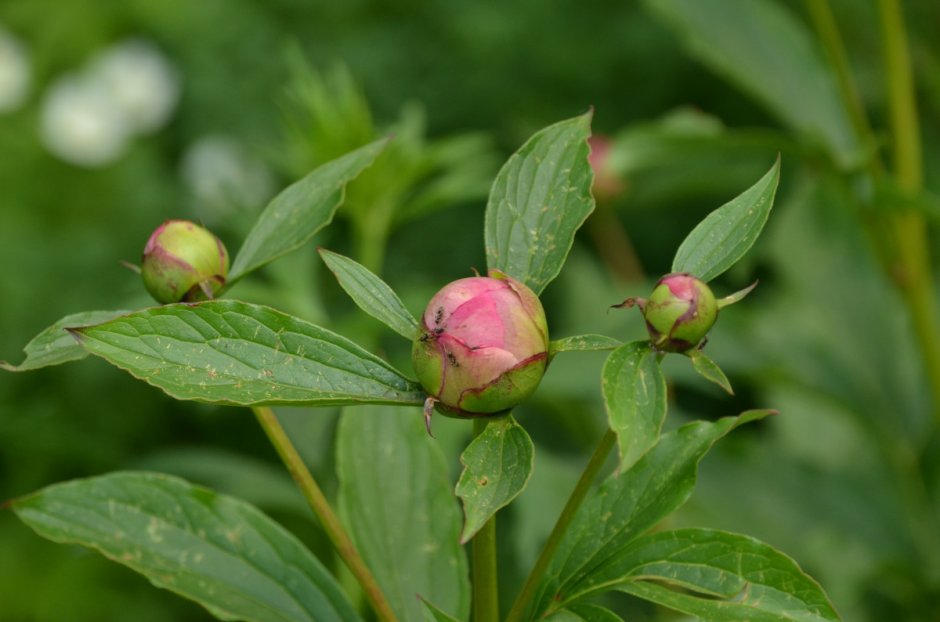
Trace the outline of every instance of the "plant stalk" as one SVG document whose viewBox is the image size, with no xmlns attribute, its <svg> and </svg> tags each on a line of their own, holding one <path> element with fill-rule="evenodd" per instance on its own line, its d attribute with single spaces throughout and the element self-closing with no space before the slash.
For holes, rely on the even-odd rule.
<svg viewBox="0 0 940 622">
<path fill-rule="evenodd" d="M 271 408 L 267 407 L 252 407 L 253 411 L 272 444 L 319 520 L 328 538 L 361 587 L 367 599 L 381 622 L 398 622 L 396 617 L 384 595 L 318 485 Z"/>
<path fill-rule="evenodd" d="M 471 541 L 472 563 L 472 616 L 473 622 L 495 622 L 499 620 L 499 612 L 497 572 L 496 524 L 494 515 L 486 522 L 474 536 Z M 474 420 L 474 436 L 479 436 L 485 429 L 488 423 L 486 419 L 478 418 Z"/>
<path fill-rule="evenodd" d="M 932 393 L 934 414 L 940 421 L 940 330 L 938 326 L 926 223 L 921 213 L 908 210 L 890 216 L 891 250 L 893 257 L 890 273 L 898 286 L 909 309 L 918 343 L 920 347 Z M 895 180 L 899 191 L 915 198 L 923 190 L 923 170 L 918 113 L 906 31 L 899 0 L 879 0 L 878 4 L 882 34 Z"/>
<path fill-rule="evenodd" d="M 525 614 L 556 550 L 581 505 L 598 473 L 602 467 L 616 441 L 616 434 L 608 427 L 591 457 L 560 515 L 523 587 L 509 613 L 506 622 L 520 622 Z"/>
</svg>

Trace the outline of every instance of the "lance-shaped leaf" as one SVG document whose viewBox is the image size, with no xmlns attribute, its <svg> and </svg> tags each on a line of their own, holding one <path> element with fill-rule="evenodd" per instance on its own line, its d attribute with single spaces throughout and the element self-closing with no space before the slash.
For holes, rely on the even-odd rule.
<svg viewBox="0 0 940 622">
<path fill-rule="evenodd" d="M 249 273 L 306 243 L 321 229 L 331 222 L 336 210 L 343 201 L 345 186 L 373 163 L 389 139 L 383 138 L 342 156 L 319 167 L 281 192 L 269 203 L 248 235 L 233 263 L 228 279 L 229 285 Z"/>
<path fill-rule="evenodd" d="M 659 355 L 652 350 L 648 341 L 636 341 L 621 346 L 608 357 L 602 372 L 602 390 L 611 429 L 617 433 L 622 468 L 628 468 L 647 452 L 657 442 L 667 411 L 666 381 L 658 362 Z"/>
<path fill-rule="evenodd" d="M 453 617 L 440 609 L 433 604 L 424 599 L 420 599 L 424 607 L 424 618 L 425 622 L 461 622 L 458 618 Z"/>
<path fill-rule="evenodd" d="M 72 330 L 86 349 L 176 398 L 239 405 L 339 405 L 374 403 L 420 405 L 426 397 L 418 385 L 404 377 L 389 364 L 340 335 L 267 307 L 229 300 L 218 300 L 194 304 L 175 304 L 138 311 L 95 326 Z"/>
<path fill-rule="evenodd" d="M 771 169 L 753 186 L 732 200 L 706 216 L 683 241 L 676 254 L 672 266 L 672 272 L 688 272 L 707 283 L 734 265 L 753 246 L 769 217 L 779 179 L 780 161 L 779 157 Z"/>
<path fill-rule="evenodd" d="M 376 275 L 360 264 L 349 258 L 325 249 L 318 249 L 321 257 L 336 277 L 340 285 L 361 309 L 410 341 L 414 339 L 418 331 L 418 322 L 405 307 L 396 293 Z"/>
<path fill-rule="evenodd" d="M 251 505 L 167 475 L 125 472 L 55 485 L 15 501 L 12 506 L 18 517 L 43 537 L 57 542 L 84 545 L 146 576 L 153 584 L 198 602 L 219 619 L 258 622 L 310 622 L 324 620 L 349 621 L 360 620 L 333 577 L 295 537 Z"/>
<path fill-rule="evenodd" d="M 696 349 L 689 352 L 687 354 L 691 361 L 696 372 L 705 379 L 719 386 L 729 394 L 734 395 L 733 389 L 728 379 L 717 363 L 701 351 Z"/>
<path fill-rule="evenodd" d="M 461 462 L 464 467 L 456 487 L 456 494 L 463 502 L 465 520 L 460 542 L 465 543 L 501 508 L 507 505 L 523 491 L 531 475 L 534 461 L 534 447 L 530 437 L 510 414 L 501 418 L 490 420 L 482 434 L 474 438 L 461 455 Z"/>
<path fill-rule="evenodd" d="M 453 494 L 446 461 L 438 444 L 426 432 L 422 415 L 419 409 L 398 409 L 386 406 L 370 406 L 344 410 L 337 434 L 337 472 L 339 480 L 339 509 L 343 522 L 399 620 L 420 620 L 424 609 L 418 595 L 459 618 L 467 618 L 470 606 L 470 589 L 466 554 L 459 541 L 462 514 Z"/>
<path fill-rule="evenodd" d="M 795 561 L 768 545 L 748 536 L 707 529 L 684 529 L 653 534 L 637 540 L 616 560 L 594 576 L 600 581 L 605 574 L 617 589 L 699 618 L 719 622 L 736 622 L 742 620 L 757 620 L 769 622 L 837 622 L 840 618 L 823 590 L 814 580 L 803 572 Z"/>
<path fill-rule="evenodd" d="M 561 352 L 576 351 L 595 351 L 612 350 L 622 345 L 622 342 L 613 338 L 602 335 L 592 334 L 573 336 L 550 341 L 549 346 L 549 356 L 552 357 Z"/>
<path fill-rule="evenodd" d="M 14 372 L 27 371 L 60 364 L 85 358 L 88 353 L 65 328 L 70 327 L 98 324 L 109 320 L 128 311 L 101 311 L 82 312 L 66 316 L 36 335 L 24 348 L 27 357 L 21 364 L 15 365 L 0 360 L 0 369 Z"/>
<path fill-rule="evenodd" d="M 580 509 L 552 560 L 532 608 L 530 619 L 551 610 L 564 608 L 567 603 L 595 589 L 593 573 L 618 556 L 634 540 L 682 505 L 690 496 L 696 480 L 698 464 L 715 442 L 739 425 L 764 417 L 772 411 L 748 411 L 737 417 L 723 418 L 714 423 L 702 421 L 690 423 L 661 436 L 659 442 L 626 472 L 610 477 Z"/>
<path fill-rule="evenodd" d="M 742 88 L 790 127 L 809 139 L 826 147 L 837 162 L 845 167 L 857 162 L 862 154 L 862 148 L 853 129 L 839 93 L 836 81 L 810 31 L 783 3 L 764 0 L 645 0 L 648 8 L 681 36 L 695 58 Z"/>
<path fill-rule="evenodd" d="M 538 294 L 557 276 L 572 246 L 575 233 L 594 208 L 594 201 L 591 191 L 593 173 L 588 161 L 591 112 L 559 123 L 539 131 L 509 159 L 496 178 L 488 202 L 485 215 L 485 240 L 488 268 L 502 271 L 525 284 Z"/>
</svg>

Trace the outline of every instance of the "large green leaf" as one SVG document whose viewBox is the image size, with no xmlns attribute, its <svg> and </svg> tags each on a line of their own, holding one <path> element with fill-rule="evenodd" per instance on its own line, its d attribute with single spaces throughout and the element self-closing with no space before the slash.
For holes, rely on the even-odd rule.
<svg viewBox="0 0 940 622">
<path fill-rule="evenodd" d="M 698 464 L 715 442 L 740 425 L 766 416 L 771 411 L 748 411 L 737 417 L 727 417 L 713 423 L 700 421 L 685 425 L 662 436 L 657 444 L 627 471 L 609 478 L 601 487 L 580 509 L 552 560 L 538 593 L 530 619 L 562 607 L 575 598 L 591 590 L 593 573 L 618 556 L 634 540 L 684 503 L 691 494 L 696 481 Z"/>
<path fill-rule="evenodd" d="M 126 311 L 102 311 L 82 312 L 66 316 L 42 331 L 25 346 L 26 359 L 18 366 L 0 360 L 0 369 L 16 372 L 32 370 L 85 358 L 89 353 L 66 331 L 67 327 L 98 324 L 128 312 Z"/>
<path fill-rule="evenodd" d="M 351 621 L 359 619 L 332 576 L 296 538 L 251 505 L 169 476 L 159 474 L 123 472 L 55 485 L 13 502 L 15 514 L 40 535 L 56 542 L 78 544 L 99 550 L 103 555 L 146 576 L 156 586 L 165 588 L 201 604 L 219 619 L 258 622 Z"/>
<path fill-rule="evenodd" d="M 267 206 L 250 232 L 234 260 L 229 276 L 230 284 L 267 263 L 299 247 L 308 241 L 321 229 L 331 222 L 336 210 L 342 202 L 346 184 L 356 177 L 366 168 L 371 165 L 389 140 L 385 138 L 373 142 L 319 167 L 278 194 Z"/>
<path fill-rule="evenodd" d="M 413 340 L 418 332 L 418 322 L 406 308 L 396 293 L 376 275 L 360 264 L 349 258 L 325 249 L 320 249 L 319 253 L 342 287 L 362 310 L 385 324 L 408 340 Z"/>
<path fill-rule="evenodd" d="M 840 165 L 849 166 L 860 160 L 862 150 L 843 106 L 834 77 L 805 26 L 781 3 L 769 0 L 645 0 L 649 10 L 660 17 L 683 38 L 693 56 L 746 91 L 791 128 L 826 147 Z"/>
<path fill-rule="evenodd" d="M 657 442 L 667 411 L 666 381 L 659 365 L 659 356 L 651 347 L 648 341 L 636 341 L 624 345 L 612 352 L 605 363 L 602 373 L 602 386 L 604 399 L 611 429 L 617 434 L 622 468 L 629 468 Z"/>
<path fill-rule="evenodd" d="M 672 272 L 687 272 L 707 282 L 723 273 L 741 259 L 757 240 L 769 216 L 779 179 L 780 161 L 779 157 L 771 169 L 753 186 L 724 205 L 712 212 L 693 229 L 677 250 L 672 266 Z"/>
<path fill-rule="evenodd" d="M 337 441 L 337 471 L 339 479 L 339 510 L 349 533 L 400 620 L 421 620 L 423 607 L 418 595 L 458 618 L 466 618 L 469 613 L 470 589 L 466 556 L 460 543 L 461 513 L 452 492 L 446 461 L 437 443 L 427 435 L 420 410 L 374 406 L 346 409 L 341 416 Z"/>
<path fill-rule="evenodd" d="M 404 377 L 390 365 L 344 337 L 267 307 L 228 300 L 218 300 L 194 304 L 174 304 L 135 312 L 98 325 L 72 330 L 87 350 L 177 398 L 240 405 L 338 405 L 364 403 L 421 405 L 426 397 L 418 385 Z"/>
<path fill-rule="evenodd" d="M 557 123 L 536 133 L 507 161 L 494 182 L 485 212 L 485 240 L 488 268 L 500 270 L 521 281 L 538 294 L 558 275 L 572 245 L 575 233 L 595 207 L 591 190 L 593 173 L 588 161 L 591 112 L 581 116 Z"/>
<path fill-rule="evenodd" d="M 748 536 L 707 529 L 683 529 L 657 533 L 637 540 L 616 560 L 593 576 L 598 582 L 609 581 L 618 589 L 690 615 L 717 622 L 737 622 L 743 620 L 759 622 L 834 622 L 840 619 L 822 588 L 790 558 L 766 544 Z"/>
<path fill-rule="evenodd" d="M 461 462 L 464 467 L 456 487 L 456 494 L 463 502 L 465 521 L 460 542 L 466 542 L 501 508 L 507 505 L 523 491 L 530 478 L 534 462 L 534 447 L 530 437 L 511 415 L 489 421 L 483 433 L 474 438 L 461 455 Z"/>
</svg>

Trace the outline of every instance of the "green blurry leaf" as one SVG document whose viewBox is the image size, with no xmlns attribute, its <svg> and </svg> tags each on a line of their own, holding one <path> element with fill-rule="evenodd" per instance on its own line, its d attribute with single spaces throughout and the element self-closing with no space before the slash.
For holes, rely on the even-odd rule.
<svg viewBox="0 0 940 622">
<path fill-rule="evenodd" d="M 734 392 L 726 376 L 719 366 L 710 358 L 700 350 L 694 349 L 686 355 L 692 360 L 693 367 L 698 374 L 707 380 L 719 386 L 729 394 L 734 396 Z"/>
<path fill-rule="evenodd" d="M 153 584 L 198 602 L 219 619 L 261 622 L 282 622 L 328 620 L 360 620 L 333 578 L 299 540 L 251 505 L 166 475 L 130 472 L 113 474 L 51 486 L 12 503 L 16 515 L 40 535 L 56 542 L 85 545 L 147 577 Z"/>
<path fill-rule="evenodd" d="M 755 282 L 743 289 L 737 291 L 727 296 L 721 298 L 716 301 L 719 310 L 723 308 L 739 302 L 755 289 L 758 284 L 758 281 Z"/>
<path fill-rule="evenodd" d="M 87 311 L 66 316 L 42 331 L 25 346 L 26 359 L 18 366 L 0 360 L 0 369 L 15 372 L 32 370 L 85 358 L 89 354 L 65 328 L 83 325 L 92 325 L 107 321 L 129 311 L 117 310 L 119 311 Z"/>
<path fill-rule="evenodd" d="M 629 468 L 657 442 L 667 411 L 666 382 L 659 365 L 658 354 L 653 351 L 648 341 L 636 341 L 621 346 L 608 357 L 602 372 L 602 389 L 610 426 L 617 434 L 622 469 Z"/>
<path fill-rule="evenodd" d="M 372 163 L 386 145 L 388 139 L 382 138 L 319 167 L 281 192 L 269 203 L 248 235 L 233 263 L 228 279 L 229 285 L 267 263 L 303 245 L 325 226 L 330 223 L 336 210 L 342 202 L 346 184 L 357 176 Z"/>
<path fill-rule="evenodd" d="M 361 309 L 410 341 L 414 339 L 418 331 L 418 322 L 405 307 L 396 293 L 376 275 L 360 264 L 349 258 L 325 249 L 318 249 L 321 257 L 336 277 L 341 286 Z"/>
<path fill-rule="evenodd" d="M 421 405 L 426 397 L 418 385 L 404 377 L 389 364 L 344 337 L 267 307 L 228 300 L 216 300 L 197 304 L 173 304 L 132 313 L 101 324 L 74 330 L 85 348 L 136 377 L 162 389 L 174 398 L 239 405 L 283 404 L 316 406 L 373 403 Z"/>
<path fill-rule="evenodd" d="M 416 620 L 422 617 L 423 604 L 414 596 L 419 595 L 463 619 L 469 614 L 470 596 L 466 555 L 459 541 L 462 515 L 453 495 L 446 460 L 437 443 L 426 433 L 421 411 L 413 409 L 404 410 L 376 406 L 347 409 L 342 414 L 337 435 L 337 472 L 339 480 L 339 512 L 352 538 L 400 620 Z"/>
<path fill-rule="evenodd" d="M 549 346 L 549 356 L 550 358 L 561 352 L 574 351 L 593 351 L 612 350 L 622 345 L 621 341 L 602 335 L 588 334 L 586 335 L 578 335 L 550 341 Z"/>
<path fill-rule="evenodd" d="M 424 606 L 424 620 L 427 622 L 459 622 L 459 620 L 444 612 L 428 601 L 422 598 L 421 602 Z"/>
<path fill-rule="evenodd" d="M 779 179 L 780 156 L 770 170 L 753 186 L 729 202 L 712 212 L 693 229 L 677 250 L 672 266 L 672 272 L 687 272 L 706 282 L 725 272 L 746 254 L 760 234 L 769 216 Z"/>
<path fill-rule="evenodd" d="M 498 269 L 523 282 L 538 294 L 558 275 L 572 245 L 575 233 L 595 207 L 591 190 L 593 173 L 588 161 L 591 112 L 581 116 L 557 123 L 536 133 L 508 160 L 499 173 L 491 191 L 485 214 L 485 239 L 488 269 Z"/>
<path fill-rule="evenodd" d="M 616 562 L 608 565 L 598 576 L 608 575 L 611 581 L 621 581 L 615 588 L 639 597 L 702 619 L 729 622 L 748 620 L 790 622 L 794 620 L 822 622 L 834 622 L 840 619 L 822 588 L 790 558 L 766 544 L 747 536 L 707 529 L 683 529 L 652 534 L 633 543 Z"/>
<path fill-rule="evenodd" d="M 746 91 L 791 128 L 826 147 L 840 166 L 851 166 L 859 160 L 863 151 L 855 135 L 840 97 L 835 79 L 806 27 L 781 4 L 769 0 L 646 0 L 647 7 L 682 37 L 693 56 Z"/>
<path fill-rule="evenodd" d="M 622 622 L 622 619 L 616 614 L 600 606 L 586 603 L 575 603 L 570 605 L 566 608 L 555 613 L 546 618 L 546 622 Z"/>
<path fill-rule="evenodd" d="M 509 415 L 489 421 L 483 433 L 474 438 L 461 455 L 461 462 L 464 467 L 456 487 L 456 494 L 463 502 L 465 521 L 460 542 L 465 543 L 501 508 L 507 505 L 523 491 L 530 477 L 534 462 L 534 448 L 528 433 Z"/>
<path fill-rule="evenodd" d="M 691 494 L 695 484 L 698 464 L 716 441 L 738 426 L 767 416 L 772 411 L 747 411 L 739 416 L 723 418 L 713 423 L 703 421 L 693 422 L 661 436 L 659 442 L 628 470 L 605 481 L 598 491 L 582 505 L 551 562 L 534 603 L 533 619 L 552 608 L 564 608 L 569 601 L 598 589 L 592 575 L 618 557 L 619 553 L 634 540 L 682 505 Z"/>
</svg>

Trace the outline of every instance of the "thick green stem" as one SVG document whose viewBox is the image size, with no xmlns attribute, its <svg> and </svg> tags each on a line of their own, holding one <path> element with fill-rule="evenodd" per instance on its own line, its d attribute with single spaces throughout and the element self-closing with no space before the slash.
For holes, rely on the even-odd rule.
<svg viewBox="0 0 940 622">
<path fill-rule="evenodd" d="M 328 538 L 362 588 L 367 599 L 381 622 L 396 622 L 396 617 L 380 588 L 363 560 L 305 464 L 272 410 L 267 407 L 253 407 L 252 409 L 265 432 L 317 517 Z"/>
<path fill-rule="evenodd" d="M 891 216 L 890 224 L 892 264 L 890 272 L 901 291 L 909 309 L 918 343 L 921 349 L 933 398 L 934 413 L 940 420 L 940 330 L 938 326 L 926 223 L 921 213 L 914 211 L 904 211 Z M 918 115 L 906 31 L 899 0 L 879 0 L 878 4 L 881 22 L 891 131 L 894 175 L 899 190 L 913 198 L 922 193 L 923 170 Z"/>
<path fill-rule="evenodd" d="M 530 604 L 555 552 L 609 454 L 616 441 L 616 434 L 609 428 L 603 436 L 585 468 L 576 486 L 561 513 L 521 591 L 510 611 L 506 622 L 518 622 L 522 620 Z"/>
<path fill-rule="evenodd" d="M 495 514 L 483 526 L 474 536 L 471 542 L 472 564 L 472 618 L 474 622 L 496 622 L 499 618 L 496 534 Z M 486 419 L 474 419 L 474 436 L 480 435 L 486 427 L 487 423 Z"/>
</svg>

